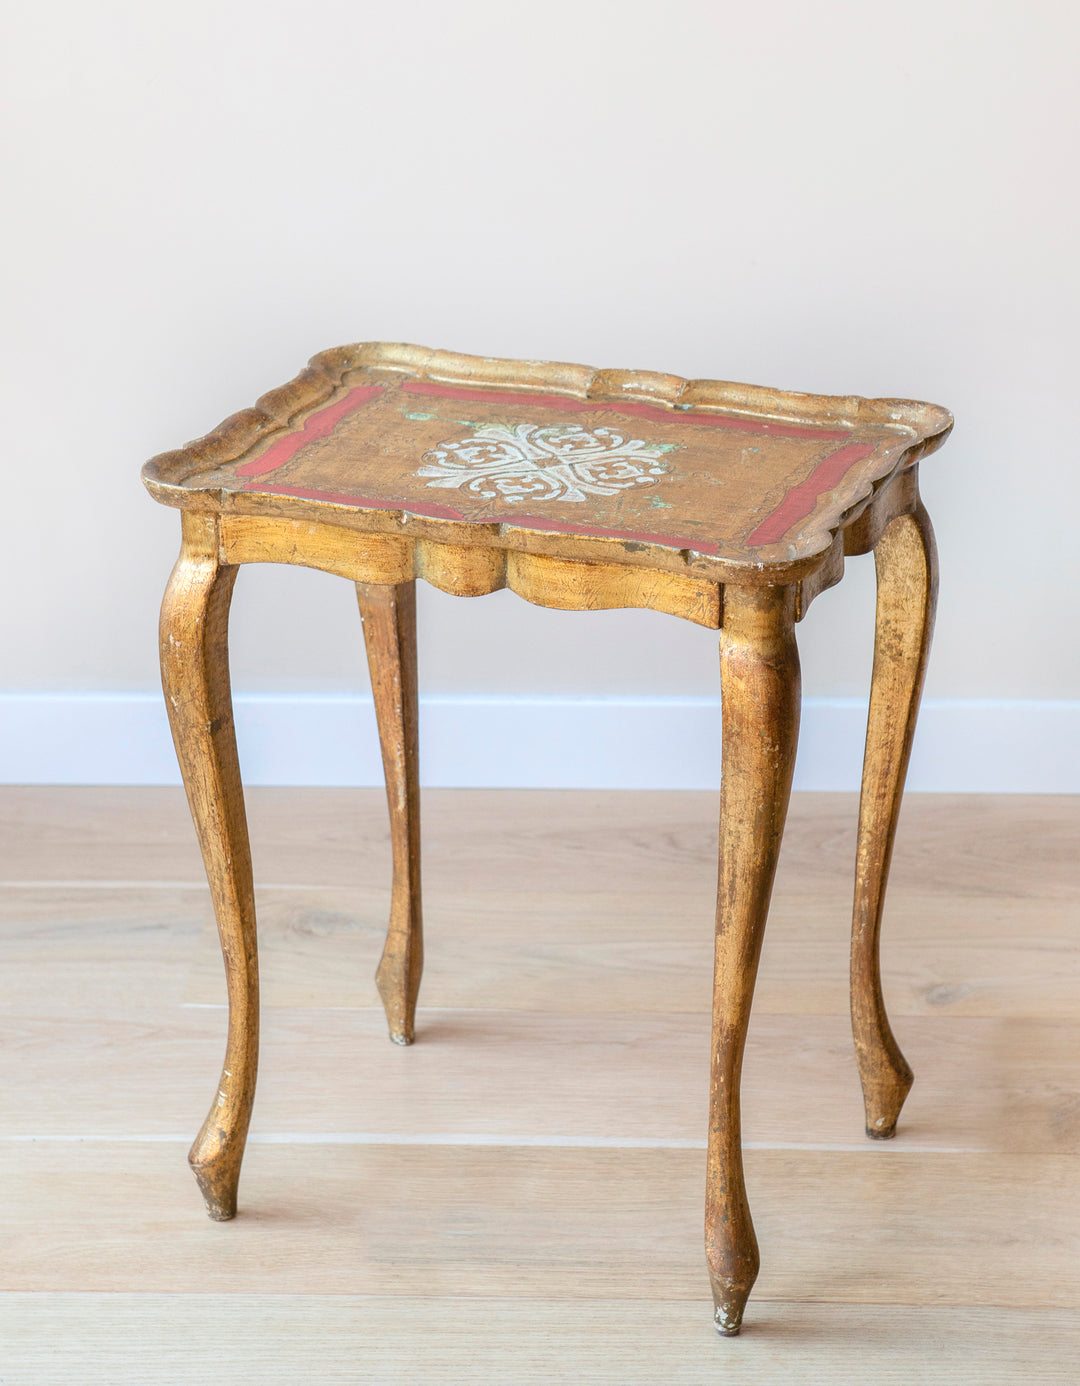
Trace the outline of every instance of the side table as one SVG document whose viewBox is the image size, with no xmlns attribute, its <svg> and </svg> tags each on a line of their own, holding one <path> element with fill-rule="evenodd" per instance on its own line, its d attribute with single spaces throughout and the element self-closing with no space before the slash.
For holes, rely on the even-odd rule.
<svg viewBox="0 0 1080 1386">
<path fill-rule="evenodd" d="M 816 595 L 841 579 L 845 556 L 874 552 L 878 585 L 875 653 L 859 819 L 851 975 L 852 1020 L 870 1137 L 891 1137 L 913 1076 L 890 1030 L 881 990 L 878 943 L 885 886 L 932 629 L 937 585 L 933 531 L 918 494 L 917 463 L 945 441 L 953 420 L 941 407 L 904 400 L 814 396 L 661 374 L 479 358 L 380 342 L 319 354 L 300 375 L 188 447 L 152 458 L 142 473 L 153 497 L 182 511 L 182 548 L 163 601 L 160 658 L 172 732 L 207 871 L 223 948 L 229 996 L 228 1047 L 218 1093 L 189 1158 L 212 1218 L 232 1218 L 258 1067 L 258 976 L 253 882 L 232 712 L 227 649 L 228 610 L 236 573 L 244 563 L 279 562 L 318 568 L 357 583 L 389 799 L 393 857 L 392 917 L 376 979 L 394 1042 L 410 1044 L 422 966 L 415 614 L 415 578 L 462 597 L 508 587 L 533 603 L 572 611 L 637 606 L 670 613 L 719 632 L 723 735 L 710 1116 L 706 1184 L 706 1251 L 720 1333 L 736 1334 L 760 1263 L 741 1168 L 739 1084 L 753 989 L 791 784 L 801 706 L 795 627 Z"/>
</svg>

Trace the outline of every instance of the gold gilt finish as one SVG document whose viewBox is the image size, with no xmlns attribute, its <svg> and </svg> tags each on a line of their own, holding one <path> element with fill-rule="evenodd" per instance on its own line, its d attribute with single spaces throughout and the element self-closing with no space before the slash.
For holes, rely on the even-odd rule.
<svg viewBox="0 0 1080 1386">
<path fill-rule="evenodd" d="M 183 510 L 183 543 L 162 610 L 162 670 L 173 734 L 213 893 L 229 985 L 229 1039 L 219 1091 L 190 1158 L 212 1217 L 232 1217 L 257 1073 L 258 983 L 252 877 L 229 691 L 227 625 L 229 601 L 238 566 L 252 562 L 300 563 L 355 582 L 370 668 L 389 802 L 393 856 L 392 916 L 377 980 L 393 1041 L 411 1044 L 422 965 L 415 607 L 416 577 L 455 595 L 473 596 L 508 587 L 531 602 L 568 611 L 643 606 L 720 631 L 723 754 L 711 1097 L 706 1188 L 706 1249 L 719 1331 L 737 1334 L 758 1267 L 758 1251 L 743 1181 L 739 1105 L 742 1053 L 796 753 L 800 698 L 795 627 L 815 595 L 841 579 L 845 555 L 875 552 L 878 578 L 877 633 L 859 827 L 851 980 L 853 1026 L 870 1136 L 890 1137 L 913 1077 L 890 1030 L 881 995 L 879 935 L 886 882 L 933 624 L 937 562 L 930 523 L 918 497 L 917 462 L 942 444 L 952 425 L 947 410 L 910 401 L 813 396 L 657 374 L 461 356 L 398 344 L 362 344 L 322 353 L 298 377 L 195 443 L 147 462 L 143 476 L 154 498 Z"/>
</svg>

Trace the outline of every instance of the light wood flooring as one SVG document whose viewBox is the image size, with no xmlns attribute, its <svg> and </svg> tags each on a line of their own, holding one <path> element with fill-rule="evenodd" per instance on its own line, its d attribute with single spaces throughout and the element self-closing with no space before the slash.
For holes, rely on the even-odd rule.
<svg viewBox="0 0 1080 1386">
<path fill-rule="evenodd" d="M 741 1338 L 723 1341 L 713 1332 L 701 1234 L 717 800 L 702 793 L 428 791 L 424 804 L 427 963 L 414 1048 L 389 1044 L 373 983 L 388 903 L 389 855 L 384 798 L 379 791 L 253 790 L 248 801 L 259 895 L 265 1026 L 259 1093 L 235 1223 L 210 1223 L 184 1160 L 218 1078 L 225 1019 L 220 957 L 193 831 L 179 790 L 0 789 L 0 1384 L 427 1383 L 1014 1383 L 1080 1381 L 1080 798 L 909 796 L 901 827 L 883 949 L 891 1016 L 917 1077 L 895 1143 L 867 1142 L 846 1014 L 846 976 L 855 797 L 796 795 L 766 942 L 743 1083 L 748 1181 L 763 1263 Z"/>
</svg>

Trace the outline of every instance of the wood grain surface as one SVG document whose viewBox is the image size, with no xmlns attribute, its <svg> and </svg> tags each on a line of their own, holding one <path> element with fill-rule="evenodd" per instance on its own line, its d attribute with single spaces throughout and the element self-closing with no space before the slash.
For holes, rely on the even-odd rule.
<svg viewBox="0 0 1080 1386">
<path fill-rule="evenodd" d="M 709 1015 L 421 1009 L 421 1044 L 407 1061 L 386 1045 L 381 1009 L 267 1008 L 264 1021 L 261 1085 L 253 1122 L 254 1140 L 292 1131 L 307 1136 L 329 1132 L 571 1138 L 587 1141 L 668 1141 L 705 1149 Z M 29 1139 L 36 1133 L 177 1136 L 198 1125 L 205 1099 L 205 1073 L 225 1038 L 223 1007 L 139 1007 L 124 992 L 105 1001 L 108 966 L 87 967 L 87 985 L 101 1001 L 69 1011 L 59 997 L 35 1014 L 5 1008 L 0 1025 L 0 1087 L 18 1096 L 5 1119 L 5 1133 Z M 905 1044 L 926 1077 L 913 1088 L 897 1148 L 983 1152 L 1080 1153 L 1080 1111 L 1074 1075 L 1080 1020 L 906 1017 L 900 1027 Z M 864 1150 L 858 1079 L 848 1029 L 842 1016 L 758 1014 L 750 1025 L 745 1064 L 743 1135 L 747 1142 Z M 133 1111 L 126 1074 L 138 1065 L 147 1073 L 146 1091 Z"/>
<path fill-rule="evenodd" d="M 542 1381 L 740 1381 L 1072 1382 L 1080 1347 L 1080 1232 L 1074 1202 L 1080 1145 L 1075 1056 L 1080 1043 L 1078 800 L 1065 798 L 911 796 L 899 824 L 886 926 L 883 976 L 896 1032 L 918 1075 L 894 1143 L 866 1143 L 843 977 L 857 806 L 854 796 L 794 795 L 747 1042 L 742 1114 L 748 1186 L 765 1255 L 744 1337 L 720 1344 L 709 1327 L 699 1259 L 716 797 L 710 795 L 436 792 L 425 795 L 429 959 L 413 1048 L 389 1046 L 373 981 L 390 901 L 391 841 L 382 791 L 252 791 L 249 806 L 253 855 L 272 886 L 260 895 L 266 999 L 262 1072 L 245 1169 L 245 1206 L 232 1224 L 208 1223 L 183 1163 L 226 1032 L 220 960 L 206 883 L 180 790 L 2 789 L 0 828 L 7 845 L 0 886 L 0 1089 L 9 1096 L 0 1137 L 4 1375 L 19 1383 L 188 1381 L 293 1382 L 315 1352 L 323 1380 Z"/>
<path fill-rule="evenodd" d="M 888 1386 L 947 1381 L 953 1386 L 1015 1386 L 1019 1382 L 1072 1383 L 1080 1340 L 1080 1322 L 1073 1310 L 865 1305 L 763 1301 L 756 1309 L 753 1328 L 730 1344 L 721 1375 L 701 1301 L 552 1300 L 277 1294 L 188 1294 L 9 1293 L 0 1300 L 0 1326 L 9 1380 L 50 1386 L 167 1381 L 170 1386 L 203 1386 L 208 1379 L 231 1386 L 305 1380 L 317 1360 L 319 1381 L 333 1385 L 421 1380 L 434 1386 L 464 1386 L 471 1382 L 564 1383 L 569 1379 L 595 1386 L 715 1385 L 718 1380 L 737 1386 L 863 1386 L 868 1379 Z"/>
<path fill-rule="evenodd" d="M 0 1191 L 5 1247 L 4 1286 L 15 1290 L 216 1291 L 414 1295 L 699 1300 L 701 1293 L 701 1191 L 704 1151 L 667 1149 L 353 1144 L 326 1142 L 251 1143 L 245 1163 L 245 1201 L 236 1218 L 224 1228 L 206 1218 L 184 1162 L 182 1142 L 43 1141 L 33 1146 Z M 881 1152 L 750 1149 L 744 1159 L 764 1256 L 754 1298 L 853 1303 L 948 1304 L 1080 1308 L 1080 1215 L 1074 1195 L 1076 1156 L 912 1152 L 888 1145 Z M 1000 1255 L 1002 1227 L 1008 1229 L 1008 1256 Z"/>
<path fill-rule="evenodd" d="M 523 900 L 534 891 L 621 892 L 704 889 L 706 900 L 715 892 L 717 793 L 688 791 L 433 790 L 424 791 L 428 890 L 515 891 Z M 891 873 L 890 908 L 911 888 L 983 900 L 988 912 L 1026 900 L 1075 902 L 1074 844 L 1080 831 L 1080 795 L 907 795 Z M 0 827 L 6 848 L 0 862 L 0 881 L 181 881 L 205 889 L 205 875 L 182 788 L 0 786 Z M 381 872 L 389 885 L 389 835 L 383 789 L 313 789 L 255 788 L 245 792 L 253 857 L 260 884 L 364 887 Z M 792 797 L 776 888 L 787 874 L 811 895 L 829 886 L 849 892 L 855 849 L 857 795 L 802 793 Z"/>
</svg>

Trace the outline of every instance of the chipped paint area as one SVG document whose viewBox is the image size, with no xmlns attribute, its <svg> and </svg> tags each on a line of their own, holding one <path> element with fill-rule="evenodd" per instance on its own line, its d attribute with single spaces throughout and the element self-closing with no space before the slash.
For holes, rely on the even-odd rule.
<svg viewBox="0 0 1080 1386">
<path fill-rule="evenodd" d="M 512 427 L 491 424 L 477 429 L 469 439 L 449 441 L 425 453 L 417 476 L 428 477 L 428 487 L 463 489 L 486 499 L 501 498 L 511 503 L 560 500 L 583 503 L 588 495 L 612 496 L 623 490 L 653 484 L 671 468 L 663 459 L 671 444 L 653 444 L 626 436 L 614 428 L 602 427 L 591 430 L 572 424 L 542 426 L 523 424 Z"/>
</svg>

